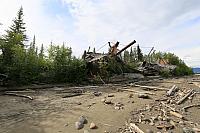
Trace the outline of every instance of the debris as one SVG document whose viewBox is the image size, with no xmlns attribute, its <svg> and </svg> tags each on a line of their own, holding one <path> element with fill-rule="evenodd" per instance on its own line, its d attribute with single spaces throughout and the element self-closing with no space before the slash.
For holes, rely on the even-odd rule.
<svg viewBox="0 0 200 133">
<path fill-rule="evenodd" d="M 115 110 L 120 110 L 120 107 L 117 106 L 113 108 L 117 109 Z"/>
<path fill-rule="evenodd" d="M 101 98 L 101 102 L 103 102 L 103 104 L 106 100 L 104 97 L 102 100 Z"/>
<path fill-rule="evenodd" d="M 170 96 L 174 95 L 177 90 L 178 89 L 176 85 L 174 85 L 171 87 L 172 88 L 167 91 L 167 96 Z"/>
<path fill-rule="evenodd" d="M 66 98 L 78 96 L 83 95 L 83 93 L 70 93 L 64 96 L 62 96 L 62 98 Z"/>
<path fill-rule="evenodd" d="M 133 98 L 133 94 L 129 94 L 128 98 L 129 96 L 129 98 Z"/>
<path fill-rule="evenodd" d="M 80 116 L 79 118 L 79 122 L 83 124 L 86 124 L 87 122 L 87 118 L 86 120 L 85 116 Z"/>
<path fill-rule="evenodd" d="M 196 132 L 200 132 L 200 129 L 198 128 L 191 128 Z"/>
<path fill-rule="evenodd" d="M 170 114 L 177 117 L 182 119 L 184 117 L 182 115 L 176 112 L 172 111 L 170 111 Z"/>
<path fill-rule="evenodd" d="M 98 92 L 96 91 L 92 93 L 95 95 L 93 96 L 98 96 L 102 95 L 102 92 Z"/>
<path fill-rule="evenodd" d="M 150 99 L 148 98 L 150 98 L 149 95 L 141 93 L 139 95 L 138 93 L 138 98 Z"/>
<path fill-rule="evenodd" d="M 90 129 L 96 129 L 97 128 L 96 124 L 92 122 L 90 125 Z"/>
<path fill-rule="evenodd" d="M 120 89 L 118 90 L 124 91 L 133 92 L 138 94 L 139 93 L 147 94 L 151 95 L 155 95 L 155 93 L 144 91 L 138 91 L 131 89 Z"/>
<path fill-rule="evenodd" d="M 182 130 L 183 130 L 183 133 L 195 133 L 195 131 L 193 129 L 184 127 Z"/>
<path fill-rule="evenodd" d="M 80 122 L 75 122 L 75 128 L 78 129 L 78 130 L 83 128 L 84 126 L 84 124 Z"/>
<path fill-rule="evenodd" d="M 180 104 L 193 93 L 193 89 L 191 89 L 187 94 L 178 101 L 177 100 L 176 104 Z"/>
<path fill-rule="evenodd" d="M 130 123 L 130 130 L 131 128 L 132 132 L 143 133 L 145 132 L 141 130 L 138 126 L 133 123 Z"/>
<path fill-rule="evenodd" d="M 108 97 L 114 97 L 114 94 L 108 94 Z"/>
<path fill-rule="evenodd" d="M 161 101 L 161 105 L 162 104 L 166 107 L 170 109 L 175 112 L 176 110 L 177 109 L 173 108 L 170 106 Z"/>
<path fill-rule="evenodd" d="M 115 103 L 115 107 L 113 107 L 117 110 L 123 109 L 123 104 L 119 102 L 117 103 Z"/>
<path fill-rule="evenodd" d="M 68 124 L 64 124 L 64 127 L 66 127 L 70 124 L 66 123 Z"/>
<path fill-rule="evenodd" d="M 108 104 L 112 104 L 111 100 L 105 100 L 104 104 L 105 103 Z"/>
<path fill-rule="evenodd" d="M 169 90 L 167 88 L 163 88 L 154 86 L 145 86 L 139 85 L 135 85 L 135 87 L 138 87 L 151 90 L 160 90 L 164 91 Z"/>
<path fill-rule="evenodd" d="M 187 111 L 185 110 L 192 107 L 196 107 L 200 106 L 200 104 L 191 104 L 193 105 L 189 105 L 182 108 L 182 110 Z"/>
<path fill-rule="evenodd" d="M 33 100 L 33 98 L 31 96 L 19 94 L 13 93 L 5 93 L 2 95 L 7 95 L 14 96 L 27 98 L 31 100 Z"/>
</svg>

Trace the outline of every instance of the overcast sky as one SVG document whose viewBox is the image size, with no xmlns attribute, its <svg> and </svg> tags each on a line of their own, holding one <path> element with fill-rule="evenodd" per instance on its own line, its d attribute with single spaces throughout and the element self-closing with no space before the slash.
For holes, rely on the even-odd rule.
<svg viewBox="0 0 200 133">
<path fill-rule="evenodd" d="M 47 48 L 51 41 L 56 44 L 61 44 L 64 42 L 71 47 L 75 55 L 80 56 L 83 52 L 83 50 L 88 48 L 88 46 L 99 48 L 109 41 L 119 41 L 122 47 L 135 39 L 140 46 L 141 46 L 143 51 L 147 52 L 153 45 L 157 51 L 173 52 L 186 62 L 190 66 L 200 66 L 200 0 L 121 0 L 0 0 L 0 24 L 0 35 L 4 34 L 4 30 L 8 28 L 11 24 L 16 15 L 17 12 L 22 5 L 24 9 L 24 20 L 26 24 L 29 39 L 32 40 L 34 33 L 36 36 L 36 41 L 39 47 L 43 43 Z M 101 51 L 107 52 L 107 46 L 100 50 Z"/>
</svg>

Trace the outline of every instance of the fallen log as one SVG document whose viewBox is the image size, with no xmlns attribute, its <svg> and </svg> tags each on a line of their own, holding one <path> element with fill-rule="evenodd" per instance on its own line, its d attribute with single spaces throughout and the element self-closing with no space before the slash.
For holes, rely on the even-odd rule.
<svg viewBox="0 0 200 133">
<path fill-rule="evenodd" d="M 145 132 L 141 130 L 138 126 L 133 123 L 130 123 L 130 129 L 137 133 L 143 133 Z"/>
<path fill-rule="evenodd" d="M 7 95 L 14 96 L 27 98 L 31 100 L 33 100 L 33 98 L 31 96 L 19 94 L 13 93 L 5 93 L 2 95 Z"/>
<path fill-rule="evenodd" d="M 167 96 L 171 96 L 174 95 L 177 89 L 176 85 L 173 85 L 167 92 Z"/>
<path fill-rule="evenodd" d="M 139 85 L 135 85 L 133 86 L 138 87 L 152 90 L 160 90 L 164 91 L 169 90 L 167 88 L 163 88 L 154 86 L 145 86 Z"/>
<path fill-rule="evenodd" d="M 189 105 L 182 108 L 183 111 L 184 109 L 184 111 L 189 108 L 193 107 L 197 107 L 200 106 L 200 104 L 191 104 L 193 105 Z"/>
<path fill-rule="evenodd" d="M 73 94 L 62 96 L 62 98 L 66 98 L 78 96 L 83 95 L 83 93 L 77 93 Z"/>
<path fill-rule="evenodd" d="M 187 98 L 192 94 L 194 90 L 192 88 L 187 94 L 178 101 L 177 100 L 176 104 L 181 104 L 185 99 L 186 101 L 186 97 Z"/>
<path fill-rule="evenodd" d="M 200 129 L 198 128 L 191 128 L 196 132 L 200 132 Z"/>
<path fill-rule="evenodd" d="M 144 94 L 155 95 L 155 93 L 148 92 L 144 91 L 138 91 L 130 89 L 119 89 L 117 90 L 124 91 L 133 92 L 137 94 L 142 94 L 140 93 Z"/>
<path fill-rule="evenodd" d="M 170 111 L 170 114 L 174 116 L 182 119 L 183 117 L 184 116 L 176 112 L 172 111 Z"/>
</svg>

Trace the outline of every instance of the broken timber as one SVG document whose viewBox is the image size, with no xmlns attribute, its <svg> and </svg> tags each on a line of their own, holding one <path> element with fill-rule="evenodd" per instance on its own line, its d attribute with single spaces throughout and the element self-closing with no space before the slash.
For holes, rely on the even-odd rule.
<svg viewBox="0 0 200 133">
<path fill-rule="evenodd" d="M 193 93 L 194 90 L 192 88 L 187 94 L 178 101 L 177 100 L 176 104 L 180 104 Z"/>
<path fill-rule="evenodd" d="M 173 85 L 167 92 L 167 96 L 170 96 L 174 95 L 174 94 L 177 89 L 176 85 Z"/>
<path fill-rule="evenodd" d="M 167 88 L 163 88 L 154 86 L 147 86 L 137 85 L 133 85 L 136 87 L 144 88 L 152 90 L 160 90 L 164 91 L 169 90 Z"/>
<path fill-rule="evenodd" d="M 170 114 L 174 116 L 182 119 L 184 117 L 182 115 L 176 112 L 172 111 L 170 111 Z"/>
<path fill-rule="evenodd" d="M 193 105 L 189 105 L 182 108 L 183 111 L 184 109 L 184 111 L 189 108 L 193 107 L 197 107 L 200 106 L 200 104 L 191 104 Z"/>
<path fill-rule="evenodd" d="M 144 94 L 155 95 L 155 93 L 148 92 L 144 91 L 143 92 L 130 89 L 120 89 L 118 90 L 124 91 L 133 92 L 139 94 Z"/>
<path fill-rule="evenodd" d="M 130 129 L 134 131 L 133 132 L 139 133 L 143 133 L 145 132 L 141 130 L 138 126 L 133 123 L 130 123 Z"/>
<path fill-rule="evenodd" d="M 5 93 L 2 95 L 7 95 L 14 96 L 27 98 L 31 100 L 33 100 L 33 98 L 31 96 L 19 94 L 13 93 Z"/>
</svg>

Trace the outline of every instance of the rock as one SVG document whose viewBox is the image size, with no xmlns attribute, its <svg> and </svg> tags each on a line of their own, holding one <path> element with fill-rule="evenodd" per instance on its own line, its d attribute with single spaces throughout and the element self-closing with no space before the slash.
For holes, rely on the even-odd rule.
<svg viewBox="0 0 200 133">
<path fill-rule="evenodd" d="M 150 99 L 148 98 L 150 98 L 149 95 L 141 93 L 139 95 L 138 93 L 138 98 Z"/>
<path fill-rule="evenodd" d="M 86 124 L 87 122 L 86 118 L 84 117 L 86 116 L 80 116 L 79 119 L 78 123 L 79 122 L 82 124 Z"/>
<path fill-rule="evenodd" d="M 120 107 L 124 105 L 119 102 L 114 105 Z"/>
<path fill-rule="evenodd" d="M 68 125 L 69 124 L 65 124 L 64 127 L 67 127 Z"/>
<path fill-rule="evenodd" d="M 83 103 L 79 102 L 78 101 L 77 105 L 81 105 Z"/>
<path fill-rule="evenodd" d="M 78 129 L 78 130 L 83 128 L 84 126 L 84 124 L 79 122 L 75 122 L 75 128 Z"/>
<path fill-rule="evenodd" d="M 95 95 L 93 96 L 98 96 L 102 95 L 102 92 L 98 92 L 96 91 L 92 93 Z"/>
<path fill-rule="evenodd" d="M 120 107 L 117 106 L 113 108 L 117 109 L 115 110 L 120 110 Z"/>
<path fill-rule="evenodd" d="M 129 98 L 133 98 L 133 94 L 129 94 L 128 98 L 129 96 Z"/>
<path fill-rule="evenodd" d="M 84 130 L 84 133 L 89 133 L 89 131 L 88 130 Z"/>
<path fill-rule="evenodd" d="M 108 97 L 114 97 L 114 94 L 108 94 Z"/>
<path fill-rule="evenodd" d="M 90 129 L 96 129 L 97 128 L 96 124 L 92 122 L 90 125 Z"/>
<path fill-rule="evenodd" d="M 185 127 L 181 130 L 183 130 L 183 133 L 195 133 L 195 131 L 191 128 L 187 128 Z"/>
<path fill-rule="evenodd" d="M 111 104 L 112 103 L 111 100 L 106 100 L 105 103 L 107 104 Z"/>
<path fill-rule="evenodd" d="M 107 100 L 104 98 L 100 100 L 102 101 L 100 102 L 105 102 Z"/>
<path fill-rule="evenodd" d="M 154 132 L 150 129 L 146 129 L 146 132 L 144 133 L 152 133 Z"/>
</svg>

